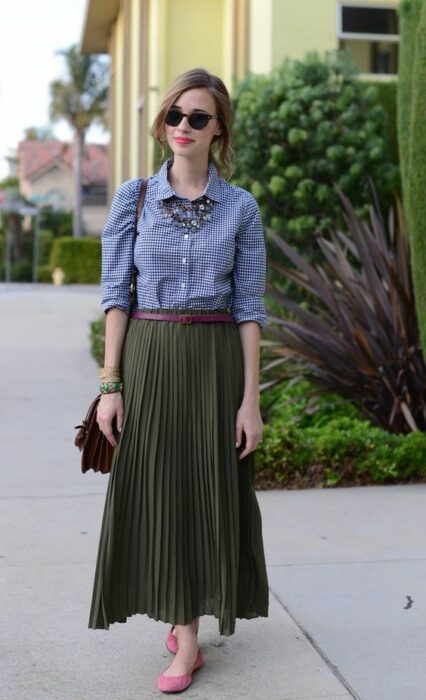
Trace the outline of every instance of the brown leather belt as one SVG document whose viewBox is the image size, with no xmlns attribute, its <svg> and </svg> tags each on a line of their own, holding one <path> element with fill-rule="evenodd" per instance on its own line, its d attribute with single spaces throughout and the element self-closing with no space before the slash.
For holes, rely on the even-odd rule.
<svg viewBox="0 0 426 700">
<path fill-rule="evenodd" d="M 226 313 L 216 314 L 189 315 L 181 314 L 171 314 L 143 311 L 133 311 L 131 315 L 131 319 L 147 319 L 179 322 L 184 324 L 188 324 L 196 322 L 233 322 L 233 318 L 231 314 Z"/>
</svg>

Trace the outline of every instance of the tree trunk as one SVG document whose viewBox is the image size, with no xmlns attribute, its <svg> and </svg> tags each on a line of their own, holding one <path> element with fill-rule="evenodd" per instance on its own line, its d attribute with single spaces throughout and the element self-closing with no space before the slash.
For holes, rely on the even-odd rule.
<svg viewBox="0 0 426 700">
<path fill-rule="evenodd" d="M 77 238 L 81 237 L 83 234 L 82 217 L 82 163 L 84 143 L 84 132 L 79 132 L 76 128 L 74 138 L 74 166 L 73 170 L 74 180 L 74 198 L 73 221 L 73 236 Z"/>
<path fill-rule="evenodd" d="M 426 0 L 422 0 L 421 10 L 415 38 L 415 45 L 412 69 L 412 94 L 411 123 L 408 153 L 408 217 L 414 289 L 421 341 L 424 357 L 426 357 L 426 212 L 425 182 L 426 176 L 426 133 L 425 126 L 426 104 Z"/>
</svg>

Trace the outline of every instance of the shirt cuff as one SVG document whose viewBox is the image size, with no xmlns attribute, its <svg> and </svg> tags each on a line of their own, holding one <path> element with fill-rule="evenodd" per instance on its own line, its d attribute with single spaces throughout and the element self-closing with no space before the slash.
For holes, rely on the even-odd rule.
<svg viewBox="0 0 426 700">
<path fill-rule="evenodd" d="M 129 313 L 130 309 L 130 305 L 126 305 L 123 301 L 119 300 L 110 300 L 102 302 L 102 307 L 104 311 L 105 315 L 111 308 L 118 308 L 126 312 L 127 313 Z"/>
<path fill-rule="evenodd" d="M 263 311 L 255 312 L 251 312 L 248 310 L 237 312 L 232 312 L 233 318 L 235 323 L 238 324 L 244 321 L 256 321 L 259 325 L 261 329 L 265 327 L 267 320 L 266 313 Z"/>
</svg>

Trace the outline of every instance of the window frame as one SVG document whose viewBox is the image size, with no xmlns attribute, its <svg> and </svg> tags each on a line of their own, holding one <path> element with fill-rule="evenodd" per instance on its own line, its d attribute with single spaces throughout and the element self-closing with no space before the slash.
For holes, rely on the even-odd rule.
<svg viewBox="0 0 426 700">
<path fill-rule="evenodd" d="M 374 9 L 393 10 L 397 11 L 397 3 L 378 4 L 373 2 L 351 2 L 348 0 L 337 3 L 337 38 L 345 40 L 375 41 L 377 42 L 386 41 L 390 43 L 400 43 L 400 34 L 384 34 L 348 32 L 344 32 L 342 27 L 343 21 L 343 14 L 342 9 L 346 7 L 356 9 Z"/>
</svg>

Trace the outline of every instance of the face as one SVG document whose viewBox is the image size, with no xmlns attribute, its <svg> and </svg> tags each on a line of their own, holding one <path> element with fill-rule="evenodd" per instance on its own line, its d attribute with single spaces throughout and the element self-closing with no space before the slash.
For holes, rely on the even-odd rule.
<svg viewBox="0 0 426 700">
<path fill-rule="evenodd" d="M 210 119 L 207 124 L 203 129 L 195 129 L 190 126 L 188 122 L 187 117 L 183 117 L 177 126 L 173 126 L 165 125 L 167 142 L 175 155 L 184 156 L 191 158 L 208 157 L 209 150 L 211 142 L 214 136 L 220 133 L 220 122 L 218 118 Z M 173 109 L 177 109 L 183 113 L 189 115 L 194 112 L 212 115 L 217 114 L 216 104 L 214 99 L 207 89 L 203 88 L 188 90 L 181 95 L 172 106 Z"/>
</svg>

